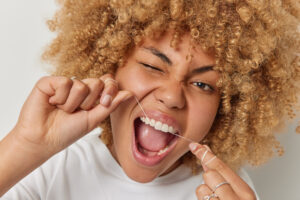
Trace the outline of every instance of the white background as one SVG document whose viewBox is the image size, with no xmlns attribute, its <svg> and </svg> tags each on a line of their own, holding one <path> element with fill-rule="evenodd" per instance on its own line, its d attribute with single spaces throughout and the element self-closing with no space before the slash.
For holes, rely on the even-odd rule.
<svg viewBox="0 0 300 200">
<path fill-rule="evenodd" d="M 53 36 L 47 29 L 45 23 L 46 19 L 52 16 L 56 8 L 54 0 L 28 0 L 26 1 L 14 0 L 8 1 L 0 1 L 0 92 L 1 96 L 0 101 L 0 139 L 4 137 L 12 128 L 16 122 L 22 105 L 34 84 L 40 77 L 46 74 L 45 69 L 46 65 L 41 62 L 40 57 L 43 49 Z M 295 200 L 300 200 L 300 159 L 299 155 L 300 151 L 300 135 L 295 134 L 296 120 L 279 138 L 286 150 L 285 156 L 279 158 L 275 158 L 266 165 L 255 169 L 248 168 L 248 170 L 260 197 L 263 200 L 280 200 L 284 199 Z"/>
</svg>

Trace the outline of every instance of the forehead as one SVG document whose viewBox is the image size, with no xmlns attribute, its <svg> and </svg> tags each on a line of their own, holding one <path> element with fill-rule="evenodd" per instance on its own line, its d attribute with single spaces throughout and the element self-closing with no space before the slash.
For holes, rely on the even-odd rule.
<svg viewBox="0 0 300 200">
<path fill-rule="evenodd" d="M 188 61 L 188 57 L 192 55 L 192 59 L 191 62 L 193 62 L 197 64 L 198 65 L 208 65 L 206 64 L 214 65 L 215 63 L 214 53 L 208 53 L 203 51 L 200 44 L 196 44 L 191 42 L 191 37 L 189 32 L 184 33 L 186 34 L 181 35 L 179 39 L 178 44 L 176 47 L 171 47 L 171 43 L 173 39 L 173 33 L 172 31 L 168 31 L 158 38 L 154 39 L 149 38 L 145 38 L 142 43 L 138 46 L 138 50 L 141 51 L 145 51 L 145 49 L 153 48 L 158 50 L 166 55 L 172 62 L 176 63 L 180 63 L 183 59 Z"/>
</svg>

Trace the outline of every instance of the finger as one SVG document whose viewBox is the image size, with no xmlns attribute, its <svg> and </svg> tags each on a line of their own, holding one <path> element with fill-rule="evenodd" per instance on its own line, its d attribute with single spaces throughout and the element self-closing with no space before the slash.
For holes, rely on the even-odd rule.
<svg viewBox="0 0 300 200">
<path fill-rule="evenodd" d="M 104 83 L 104 89 L 101 95 L 100 102 L 103 106 L 109 107 L 110 105 L 110 104 L 117 93 L 118 91 L 118 86 L 117 82 L 113 79 L 112 75 L 108 74 L 106 74 L 100 78 Z"/>
<path fill-rule="evenodd" d="M 111 103 L 109 107 L 104 106 L 101 104 L 99 104 L 89 111 L 88 112 L 88 130 L 92 130 L 97 126 L 105 119 L 109 116 L 110 113 L 114 111 L 119 104 L 133 97 L 133 93 L 128 91 L 119 91 L 118 93 Z"/>
<path fill-rule="evenodd" d="M 203 159 L 202 167 L 203 166 L 204 166 L 204 170 L 212 169 L 217 171 L 219 173 L 224 177 L 227 182 L 229 182 L 232 188 L 237 195 L 241 198 L 246 194 L 250 194 L 252 190 L 247 184 L 246 182 L 245 182 L 230 168 L 221 160 L 217 157 L 211 152 L 209 151 L 207 152 L 205 157 L 203 158 L 203 156 L 207 149 L 204 146 L 197 143 L 191 143 L 189 147 L 190 147 L 191 152 L 195 155 L 200 159 Z"/>
<path fill-rule="evenodd" d="M 98 99 L 100 95 L 102 90 L 103 90 L 104 84 L 100 79 L 96 78 L 88 78 L 90 79 L 85 79 L 81 81 L 86 84 L 86 85 L 89 89 L 89 93 L 88 95 L 81 104 L 80 107 L 80 108 L 84 110 L 88 110 L 92 108 L 94 106 Z"/>
<path fill-rule="evenodd" d="M 65 103 L 66 104 L 60 105 L 58 107 L 66 112 L 71 113 L 75 111 L 84 100 L 87 96 L 89 93 L 89 89 L 85 84 L 80 81 L 76 79 L 74 81 L 73 79 L 73 84 L 68 97 Z"/>
<path fill-rule="evenodd" d="M 204 182 L 208 185 L 210 189 L 212 189 L 215 194 L 221 199 L 236 200 L 238 199 L 237 195 L 235 193 L 228 182 L 224 179 L 224 177 L 216 171 L 214 170 L 209 170 L 203 173 L 203 175 Z M 220 184 L 222 185 L 219 185 Z"/>
<path fill-rule="evenodd" d="M 196 192 L 196 193 L 198 200 L 209 200 L 207 199 L 214 200 L 218 200 L 216 199 L 218 198 L 214 197 L 209 198 L 210 195 L 213 195 L 213 191 L 205 184 L 201 184 L 201 185 L 197 187 Z"/>
<path fill-rule="evenodd" d="M 69 78 L 60 76 L 45 76 L 47 77 L 42 77 L 37 83 L 35 88 L 41 93 L 45 95 L 46 100 L 47 98 L 47 102 L 53 105 L 62 104 L 64 104 L 70 92 L 73 82 Z"/>
</svg>

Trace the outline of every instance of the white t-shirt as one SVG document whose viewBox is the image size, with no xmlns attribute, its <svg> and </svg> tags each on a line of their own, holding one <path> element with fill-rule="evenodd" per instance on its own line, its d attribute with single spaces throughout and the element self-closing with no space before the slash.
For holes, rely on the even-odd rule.
<svg viewBox="0 0 300 200">
<path fill-rule="evenodd" d="M 160 177 L 149 183 L 139 183 L 129 179 L 118 164 L 111 155 L 109 151 L 96 134 L 92 134 L 85 137 L 50 159 L 40 167 L 27 176 L 4 195 L 0 200 L 97 200 L 155 200 L 196 200 L 197 198 L 195 193 L 196 187 L 203 183 L 202 174 L 193 176 L 190 169 L 183 165 L 179 167 L 167 175 Z M 253 184 L 247 174 L 242 169 L 239 175 L 253 188 Z"/>
</svg>

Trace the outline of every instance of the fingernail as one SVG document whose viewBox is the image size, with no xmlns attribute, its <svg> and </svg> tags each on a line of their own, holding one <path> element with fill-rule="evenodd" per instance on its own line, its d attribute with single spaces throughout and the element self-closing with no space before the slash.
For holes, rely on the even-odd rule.
<svg viewBox="0 0 300 200">
<path fill-rule="evenodd" d="M 112 99 L 113 98 L 109 95 L 105 95 L 101 100 L 101 104 L 104 106 L 108 107 Z"/>
<path fill-rule="evenodd" d="M 189 148 L 190 148 L 192 152 L 196 150 L 198 146 L 198 144 L 196 143 L 191 143 L 189 144 Z"/>
</svg>

